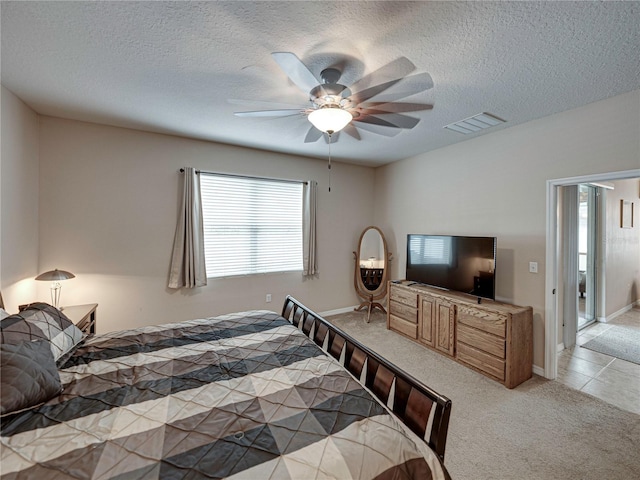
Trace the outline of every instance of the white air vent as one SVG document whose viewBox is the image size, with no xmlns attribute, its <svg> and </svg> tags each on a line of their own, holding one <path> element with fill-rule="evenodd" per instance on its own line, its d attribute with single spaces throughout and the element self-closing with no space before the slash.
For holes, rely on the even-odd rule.
<svg viewBox="0 0 640 480">
<path fill-rule="evenodd" d="M 481 113 L 465 119 L 445 126 L 445 128 L 464 134 L 468 134 L 492 127 L 501 123 L 505 123 L 505 121 L 500 119 L 485 112 Z"/>
</svg>

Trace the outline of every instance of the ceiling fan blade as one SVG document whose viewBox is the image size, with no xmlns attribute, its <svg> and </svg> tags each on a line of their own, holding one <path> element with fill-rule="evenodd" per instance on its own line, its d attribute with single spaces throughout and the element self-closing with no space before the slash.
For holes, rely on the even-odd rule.
<svg viewBox="0 0 640 480">
<path fill-rule="evenodd" d="M 387 103 L 403 99 L 410 96 L 423 92 L 432 88 L 434 86 L 430 74 L 423 73 L 406 77 L 393 88 L 391 88 L 384 92 L 376 101 Z"/>
<path fill-rule="evenodd" d="M 433 110 L 433 105 L 430 104 L 414 103 L 379 102 L 368 102 L 360 105 L 365 113 L 373 112 L 384 113 L 392 113 L 409 112 L 429 110 Z"/>
<path fill-rule="evenodd" d="M 358 141 L 362 139 L 361 138 L 359 133 L 356 127 L 351 123 L 350 123 L 341 131 L 343 131 L 350 136 Z"/>
<path fill-rule="evenodd" d="M 431 76 L 427 73 L 420 73 L 388 82 L 384 84 L 378 85 L 364 91 L 352 95 L 352 99 L 363 98 L 362 100 L 358 100 L 357 103 L 361 103 L 385 92 L 383 101 L 387 103 L 407 97 L 428 90 L 434 86 Z M 387 91 L 396 85 L 400 85 L 397 88 Z"/>
<path fill-rule="evenodd" d="M 262 107 L 274 109 L 283 109 L 281 108 L 295 109 L 297 108 L 302 110 L 308 107 L 295 104 L 257 100 L 235 99 L 227 99 L 227 103 L 238 105 L 254 107 Z"/>
<path fill-rule="evenodd" d="M 323 133 L 312 125 L 309 129 L 305 138 L 304 143 L 312 143 L 318 141 L 323 134 Z"/>
<path fill-rule="evenodd" d="M 234 112 L 234 115 L 241 117 L 270 117 L 291 116 L 305 113 L 304 112 L 304 109 L 286 109 L 282 110 L 270 110 L 254 111 L 238 112 Z"/>
<path fill-rule="evenodd" d="M 366 119 L 373 115 L 384 115 L 384 121 L 388 122 L 392 125 L 396 126 L 397 128 L 410 129 L 414 128 L 420 121 L 420 119 L 406 115 L 401 114 L 397 113 L 392 113 L 381 111 L 375 111 L 367 110 L 363 113 L 367 115 L 364 120 L 366 124 Z M 379 117 L 372 117 L 378 120 L 380 120 Z"/>
<path fill-rule="evenodd" d="M 385 127 L 398 128 L 402 128 L 397 125 L 386 120 L 370 115 L 366 115 L 368 116 L 363 116 L 353 120 L 359 123 L 361 123 L 376 125 Z"/>
<path fill-rule="evenodd" d="M 389 128 L 371 124 L 360 122 L 355 125 L 359 129 L 371 132 L 372 133 L 377 134 L 388 137 L 394 137 L 403 131 L 402 129 L 398 128 Z"/>
<path fill-rule="evenodd" d="M 385 91 L 402 80 L 402 78 L 397 78 L 397 79 L 386 82 L 360 91 L 352 94 L 350 98 L 355 104 L 359 104 L 376 96 Z"/>
<path fill-rule="evenodd" d="M 373 85 L 385 83 L 392 80 L 404 77 L 414 71 L 416 67 L 412 62 L 405 57 L 400 57 L 369 74 L 359 80 L 350 86 L 350 89 L 354 92 L 360 91 L 368 88 Z"/>
<path fill-rule="evenodd" d="M 290 52 L 273 52 L 272 57 L 288 77 L 306 94 L 316 87 L 320 82 L 296 55 Z"/>
</svg>

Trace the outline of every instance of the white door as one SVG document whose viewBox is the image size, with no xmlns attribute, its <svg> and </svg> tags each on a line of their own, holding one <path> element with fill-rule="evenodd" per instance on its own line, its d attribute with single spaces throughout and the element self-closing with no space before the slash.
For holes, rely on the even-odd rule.
<svg viewBox="0 0 640 480">
<path fill-rule="evenodd" d="M 598 188 L 591 185 L 580 184 L 579 188 L 578 229 L 578 331 L 596 321 L 596 283 L 597 277 L 596 273 L 597 257 L 597 202 Z"/>
</svg>

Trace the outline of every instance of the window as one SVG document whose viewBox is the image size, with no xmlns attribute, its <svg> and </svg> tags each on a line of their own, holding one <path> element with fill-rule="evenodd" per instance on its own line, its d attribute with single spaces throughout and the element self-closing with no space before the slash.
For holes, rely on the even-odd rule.
<svg viewBox="0 0 640 480">
<path fill-rule="evenodd" d="M 303 183 L 208 174 L 201 174 L 200 180 L 203 211 L 206 269 L 208 278 L 264 273 L 303 270 L 302 235 Z"/>
</svg>

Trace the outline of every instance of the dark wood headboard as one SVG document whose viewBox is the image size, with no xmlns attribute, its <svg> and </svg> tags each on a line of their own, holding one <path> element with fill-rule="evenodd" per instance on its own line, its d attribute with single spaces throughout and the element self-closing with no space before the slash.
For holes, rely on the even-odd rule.
<svg viewBox="0 0 640 480">
<path fill-rule="evenodd" d="M 340 362 L 344 349 L 344 360 L 343 365 L 358 381 L 365 369 L 365 385 L 382 403 L 390 408 L 402 422 L 427 443 L 443 462 L 452 402 L 425 385 L 353 338 L 290 296 L 286 297 L 281 315 L 296 326 L 326 352 Z M 428 423 L 432 415 L 431 430 L 427 432 Z M 395 383 L 395 391 L 391 397 L 391 388 Z"/>
<path fill-rule="evenodd" d="M 4 303 L 2 296 L 1 290 L 0 292 L 0 308 L 5 308 Z"/>
</svg>

